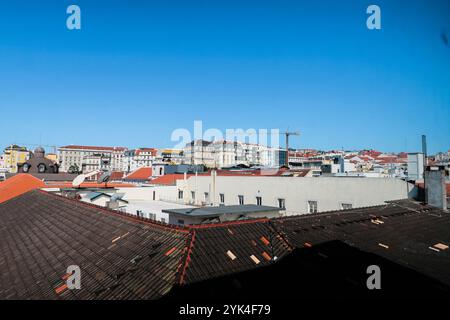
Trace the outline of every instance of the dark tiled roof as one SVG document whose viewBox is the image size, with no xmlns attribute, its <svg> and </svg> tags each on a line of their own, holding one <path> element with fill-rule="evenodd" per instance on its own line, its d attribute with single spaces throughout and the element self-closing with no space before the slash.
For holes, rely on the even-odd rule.
<svg viewBox="0 0 450 320">
<path fill-rule="evenodd" d="M 275 219 L 261 219 L 195 226 L 183 228 L 153 222 L 40 191 L 35 190 L 0 204 L 0 299 L 139 299 L 156 299 L 166 294 L 174 287 L 185 287 L 210 280 L 265 268 L 260 267 L 276 265 L 290 255 L 295 248 L 303 248 L 309 257 L 308 250 L 317 250 L 328 255 L 336 254 L 337 260 L 345 258 L 348 252 L 364 252 L 388 261 L 392 264 L 412 271 L 434 279 L 445 285 L 450 286 L 450 249 L 444 249 L 450 242 L 450 215 L 444 211 L 406 201 L 398 201 L 381 206 Z M 82 290 L 60 290 L 64 284 L 63 278 L 67 267 L 72 264 L 80 265 L 82 274 Z M 352 248 L 331 245 L 322 250 L 322 245 L 335 241 Z M 310 270 L 309 259 L 298 270 Z M 358 254 L 366 262 L 367 256 Z M 293 259 L 298 262 L 302 263 L 303 259 Z"/>
<path fill-rule="evenodd" d="M 289 245 L 282 238 L 270 225 L 267 219 L 261 219 L 261 221 L 251 222 L 237 222 L 226 224 L 220 224 L 216 226 L 200 227 L 193 229 L 193 236 L 184 271 L 180 277 L 180 283 L 185 284 L 217 277 L 223 275 L 251 269 L 262 266 L 265 266 L 282 257 L 288 253 L 290 249 Z"/>
<path fill-rule="evenodd" d="M 274 227 L 279 230 L 290 243 L 299 248 L 312 246 L 334 240 L 338 240 L 364 251 L 376 254 L 402 265 L 439 280 L 450 286 L 450 249 L 438 250 L 433 246 L 439 243 L 450 245 L 450 214 L 441 210 L 407 201 L 397 201 L 381 206 L 302 216 L 281 218 L 273 220 Z"/>
<path fill-rule="evenodd" d="M 168 292 L 176 280 L 176 275 L 188 237 L 187 231 L 139 221 L 116 214 L 112 212 L 39 191 L 32 191 L 0 205 L 0 299 L 122 299 L 157 298 Z M 81 290 L 63 290 L 59 294 L 55 292 L 64 285 L 63 277 L 69 265 L 78 265 L 81 269 Z"/>
</svg>

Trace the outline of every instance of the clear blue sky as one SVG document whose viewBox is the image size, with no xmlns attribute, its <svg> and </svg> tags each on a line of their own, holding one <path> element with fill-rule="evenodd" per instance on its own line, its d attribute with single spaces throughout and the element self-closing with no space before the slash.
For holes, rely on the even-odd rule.
<svg viewBox="0 0 450 320">
<path fill-rule="evenodd" d="M 415 151 L 420 149 L 420 134 L 427 134 L 430 153 L 450 149 L 450 45 L 445 45 L 440 33 L 444 30 L 450 38 L 450 1 L 363 1 L 359 0 L 319 1 L 240 1 L 228 0 L 198 1 L 194 0 L 124 1 L 61 1 L 0 1 L 0 147 L 17 142 L 65 145 L 70 144 L 141 146 L 158 147 L 171 146 L 170 135 L 175 128 L 193 129 L 193 120 L 202 120 L 205 128 L 287 128 L 301 130 L 302 136 L 292 140 L 292 146 L 300 148 L 341 149 L 373 148 L 387 151 Z M 66 7 L 71 4 L 80 5 L 82 13 L 82 30 L 70 32 L 66 27 Z M 382 30 L 373 32 L 366 28 L 366 7 L 371 4 L 379 4 L 382 14 Z"/>
</svg>

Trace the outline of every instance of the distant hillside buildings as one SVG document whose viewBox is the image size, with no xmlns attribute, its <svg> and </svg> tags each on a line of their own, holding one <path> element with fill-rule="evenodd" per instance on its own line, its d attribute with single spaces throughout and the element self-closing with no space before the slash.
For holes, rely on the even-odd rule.
<svg viewBox="0 0 450 320">
<path fill-rule="evenodd" d="M 69 145 L 58 148 L 58 154 L 47 154 L 45 157 L 58 165 L 58 171 L 65 173 L 86 173 L 101 169 L 129 174 L 140 168 L 149 168 L 155 165 L 178 165 L 202 166 L 208 169 L 253 168 L 279 168 L 285 166 L 287 154 L 286 150 L 254 144 L 225 140 L 215 141 L 195 140 L 185 145 L 184 149 L 167 149 L 145 148 L 130 149 L 121 147 Z M 294 169 L 309 169 L 311 176 L 354 176 L 377 177 L 391 177 L 406 178 L 410 180 L 419 180 L 423 178 L 423 153 L 384 153 L 373 150 L 349 151 L 338 150 L 322 151 L 311 149 L 301 149 L 299 150 L 289 150 L 289 168 Z M 19 167 L 31 158 L 33 153 L 21 146 L 13 145 L 5 148 L 0 157 L 0 172 L 13 174 L 19 172 Z M 428 165 L 436 164 L 446 167 L 448 172 L 450 165 L 450 152 L 442 152 L 433 157 L 428 157 Z"/>
</svg>

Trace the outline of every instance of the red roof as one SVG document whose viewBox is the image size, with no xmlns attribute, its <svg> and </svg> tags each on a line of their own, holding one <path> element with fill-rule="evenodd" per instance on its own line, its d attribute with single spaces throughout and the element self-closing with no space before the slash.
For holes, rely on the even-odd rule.
<svg viewBox="0 0 450 320">
<path fill-rule="evenodd" d="M 398 158 L 394 156 L 387 156 L 383 157 L 379 157 L 378 160 L 379 163 L 396 163 L 398 162 Z"/>
<path fill-rule="evenodd" d="M 307 175 L 310 171 L 309 169 L 291 170 L 283 169 L 276 169 L 270 170 L 265 171 L 258 170 L 240 171 L 217 170 L 217 176 L 252 176 L 250 177 L 258 176 L 270 177 L 271 176 L 282 176 L 287 173 L 291 173 L 293 177 L 294 176 L 299 177 L 303 177 Z M 151 184 L 164 185 L 174 185 L 177 180 L 184 179 L 184 174 L 167 174 L 154 179 L 150 181 Z M 196 175 L 201 176 L 210 176 L 212 172 L 208 171 L 210 172 L 199 173 Z M 188 178 L 196 174 L 187 174 L 185 178 Z"/>
<path fill-rule="evenodd" d="M 73 149 L 92 150 L 111 151 L 124 151 L 128 149 L 125 147 L 113 147 L 95 146 L 87 146 L 73 145 L 70 145 L 61 147 L 59 148 L 63 149 Z"/>
<path fill-rule="evenodd" d="M 140 148 L 135 151 L 135 154 L 138 155 L 142 152 L 150 152 L 152 156 L 156 156 L 157 152 L 157 149 L 151 148 Z"/>
<path fill-rule="evenodd" d="M 0 203 L 7 201 L 15 197 L 23 194 L 29 191 L 40 188 L 45 187 L 45 183 L 37 178 L 36 178 L 29 174 L 18 174 L 0 183 Z"/>
<path fill-rule="evenodd" d="M 151 178 L 152 174 L 152 168 L 150 167 L 142 167 L 137 169 L 125 177 L 124 180 L 148 180 Z"/>
<path fill-rule="evenodd" d="M 177 182 L 176 181 L 184 178 L 184 174 L 168 174 L 156 178 L 150 181 L 151 184 L 160 185 L 173 185 Z M 193 175 L 191 174 L 187 174 L 187 178 Z"/>
<path fill-rule="evenodd" d="M 112 181 L 116 180 L 120 180 L 124 177 L 125 173 L 120 171 L 113 171 L 111 174 L 110 179 L 108 180 Z"/>
<path fill-rule="evenodd" d="M 48 185 L 41 180 L 29 174 L 20 173 L 0 183 L 0 203 L 7 201 L 30 191 L 35 189 L 48 188 L 73 188 L 72 183 L 60 183 L 54 182 Z M 104 188 L 106 184 L 100 184 L 96 182 L 85 182 L 81 184 L 80 188 Z M 106 186 L 109 187 L 135 187 L 131 184 L 119 183 L 107 183 Z"/>
</svg>

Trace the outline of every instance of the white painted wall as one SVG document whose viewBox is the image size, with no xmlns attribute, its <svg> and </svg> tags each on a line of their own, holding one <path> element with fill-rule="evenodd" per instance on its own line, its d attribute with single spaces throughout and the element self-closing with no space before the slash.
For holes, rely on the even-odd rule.
<svg viewBox="0 0 450 320">
<path fill-rule="evenodd" d="M 209 193 L 211 201 L 214 205 L 219 205 L 219 193 L 225 194 L 225 205 L 238 205 L 238 195 L 244 195 L 244 204 L 256 204 L 256 196 L 262 196 L 262 205 L 273 206 L 278 206 L 278 198 L 285 198 L 286 214 L 305 214 L 308 210 L 308 201 L 318 201 L 318 208 L 319 212 L 334 210 L 341 210 L 341 203 L 350 203 L 354 208 L 359 207 L 379 205 L 383 204 L 387 201 L 407 198 L 414 186 L 399 179 L 391 178 L 343 177 L 302 177 L 251 177 L 219 176 L 215 177 L 216 182 L 214 187 L 212 176 L 194 176 L 185 180 L 178 180 L 175 188 L 162 187 L 157 190 L 157 199 L 176 199 L 179 190 L 183 190 L 184 199 L 180 202 L 191 203 L 192 199 L 190 197 L 191 191 L 195 191 L 197 200 L 204 200 L 203 196 L 205 192 Z"/>
</svg>

